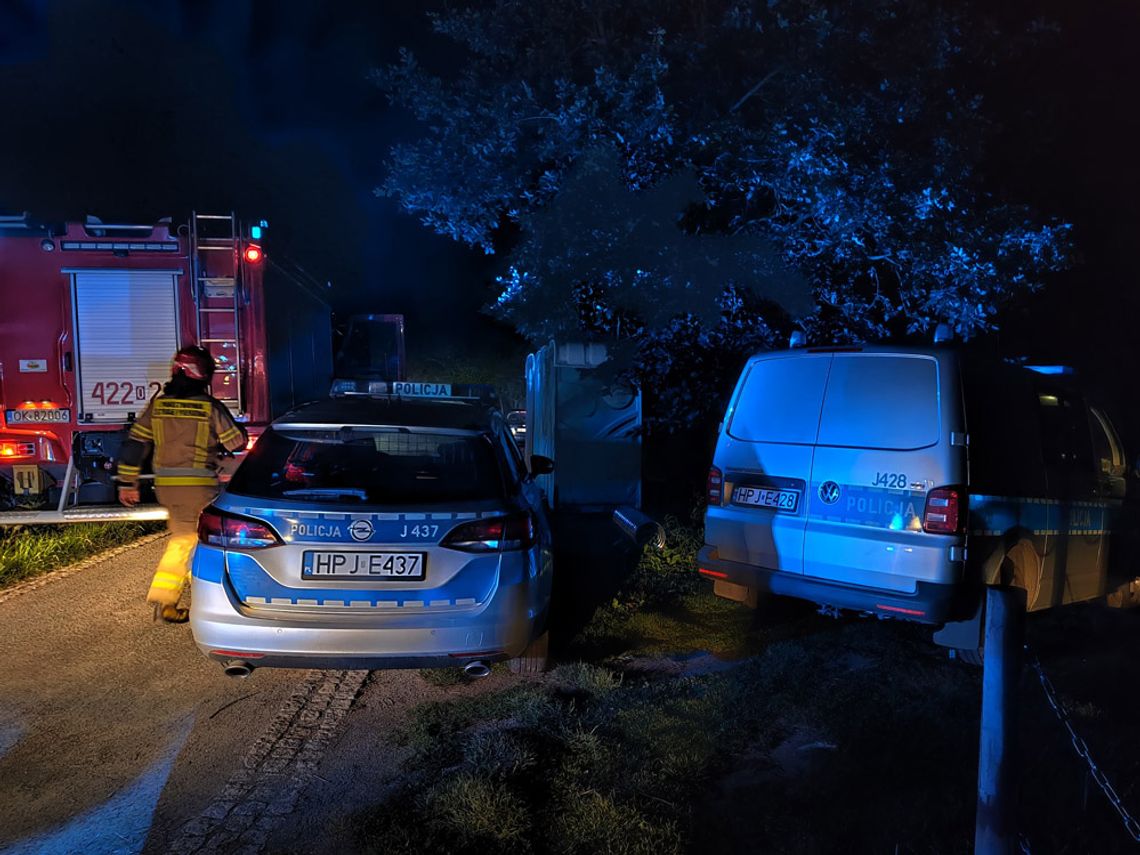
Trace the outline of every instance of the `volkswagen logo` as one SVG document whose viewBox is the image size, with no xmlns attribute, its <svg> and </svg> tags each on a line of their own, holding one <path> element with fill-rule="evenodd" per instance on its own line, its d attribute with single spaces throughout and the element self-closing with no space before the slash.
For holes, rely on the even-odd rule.
<svg viewBox="0 0 1140 855">
<path fill-rule="evenodd" d="M 840 486 L 835 482 L 830 480 L 821 483 L 818 489 L 819 498 L 827 505 L 832 505 L 836 503 L 840 496 Z"/>
<path fill-rule="evenodd" d="M 348 529 L 350 534 L 355 541 L 364 541 L 368 540 L 372 537 L 374 530 L 371 521 L 364 519 L 357 519 L 352 522 Z"/>
</svg>

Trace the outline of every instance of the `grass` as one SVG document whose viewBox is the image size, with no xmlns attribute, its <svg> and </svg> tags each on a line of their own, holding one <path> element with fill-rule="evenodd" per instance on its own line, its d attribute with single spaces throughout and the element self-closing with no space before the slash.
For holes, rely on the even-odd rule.
<svg viewBox="0 0 1140 855">
<path fill-rule="evenodd" d="M 981 671 L 951 661 L 929 642 L 929 629 L 905 622 L 822 618 L 809 606 L 779 601 L 755 611 L 716 598 L 692 569 L 700 532 L 670 520 L 665 551 L 645 555 L 613 599 L 600 608 L 568 650 L 580 660 L 560 665 L 539 681 L 519 682 L 507 689 L 418 706 L 395 738 L 412 751 L 393 795 L 356 818 L 361 851 L 401 853 L 607 853 L 667 855 L 684 852 L 969 853 L 973 846 Z M 1092 613 L 1048 618 L 1055 626 L 1040 625 L 1041 649 L 1077 723 L 1127 801 L 1135 804 L 1140 785 L 1140 748 L 1131 726 L 1137 691 L 1114 676 L 1121 663 L 1140 655 L 1133 616 Z M 1024 760 L 1018 817 L 1035 851 L 1130 852 L 1121 824 L 1096 790 L 1082 795 L 1083 771 L 1034 681 L 1027 675 L 1021 688 L 1019 734 Z M 686 673 L 681 665 L 707 651 L 730 660 L 721 670 Z M 658 654 L 679 667 L 654 670 L 636 667 L 638 659 Z M 1077 646 L 1091 626 L 1100 636 Z"/>
<path fill-rule="evenodd" d="M 84 559 L 107 549 L 129 543 L 142 537 L 163 530 L 163 523 L 132 522 L 128 523 L 80 523 L 57 526 L 30 526 L 18 528 L 0 528 L 0 589 Z"/>
<path fill-rule="evenodd" d="M 905 851 L 968 851 L 970 839 L 956 823 L 972 798 L 972 769 L 956 761 L 976 747 L 976 673 L 942 660 L 919 656 L 900 674 L 882 655 L 899 641 L 883 624 L 833 625 L 827 634 L 777 643 L 729 671 L 695 677 L 635 680 L 587 662 L 560 666 L 542 683 L 526 683 L 493 694 L 423 705 L 398 737 L 414 751 L 403 790 L 362 818 L 361 844 L 366 851 L 441 852 L 680 853 L 700 842 L 705 851 L 843 851 L 844 840 L 872 841 L 885 852 L 902 840 Z M 801 733 L 837 749 L 824 751 L 821 765 L 785 776 L 772 758 L 786 741 Z M 857 780 L 876 794 L 874 812 L 850 787 Z M 946 718 L 960 723 L 945 733 L 933 731 Z M 882 753 L 883 742 L 893 742 L 899 750 Z M 942 769 L 932 786 L 930 769 Z"/>
</svg>

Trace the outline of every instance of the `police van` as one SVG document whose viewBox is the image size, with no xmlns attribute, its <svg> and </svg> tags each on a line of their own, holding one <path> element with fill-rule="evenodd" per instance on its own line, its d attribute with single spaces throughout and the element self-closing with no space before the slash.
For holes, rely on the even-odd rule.
<svg viewBox="0 0 1140 855">
<path fill-rule="evenodd" d="M 1126 491 L 1126 456 L 1106 413 L 1087 400 L 1068 368 L 1031 368 L 951 347 L 850 346 L 801 348 L 755 356 L 744 367 L 723 419 L 709 477 L 704 547 L 698 555 L 700 573 L 713 578 L 715 594 L 755 606 L 759 593 L 772 592 L 825 605 L 936 624 L 977 621 L 984 585 L 1004 584 L 1025 588 L 1030 611 L 1111 595 L 1118 605 L 1133 605 L 1140 590 L 1135 574 L 1119 573 L 1110 548 Z M 951 636 L 948 646 L 973 646 Z"/>
</svg>

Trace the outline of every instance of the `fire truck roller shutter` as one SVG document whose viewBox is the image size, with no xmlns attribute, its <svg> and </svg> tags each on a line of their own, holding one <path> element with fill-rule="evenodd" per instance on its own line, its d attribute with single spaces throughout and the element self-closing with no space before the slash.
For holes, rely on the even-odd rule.
<svg viewBox="0 0 1140 855">
<path fill-rule="evenodd" d="M 98 270 L 72 270 L 80 420 L 95 422 L 125 422 L 129 413 L 139 413 L 169 377 L 171 355 L 178 349 L 178 310 L 176 294 L 177 272 L 171 271 Z"/>
</svg>

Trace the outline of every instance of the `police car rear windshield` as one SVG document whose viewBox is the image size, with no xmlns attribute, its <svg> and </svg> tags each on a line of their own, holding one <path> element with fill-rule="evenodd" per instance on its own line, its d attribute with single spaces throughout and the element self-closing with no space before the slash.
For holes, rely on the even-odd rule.
<svg viewBox="0 0 1140 855">
<path fill-rule="evenodd" d="M 324 504 L 376 504 L 393 505 L 501 499 L 505 493 L 501 473 L 490 438 L 484 435 L 422 432 L 405 429 L 354 428 L 269 430 L 263 435 L 232 478 L 228 491 L 242 496 Z"/>
</svg>

